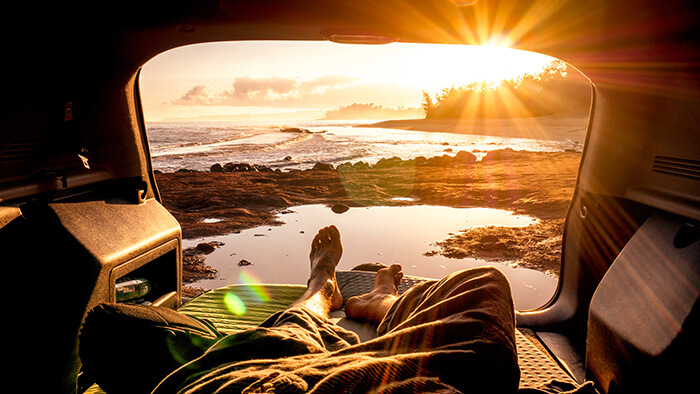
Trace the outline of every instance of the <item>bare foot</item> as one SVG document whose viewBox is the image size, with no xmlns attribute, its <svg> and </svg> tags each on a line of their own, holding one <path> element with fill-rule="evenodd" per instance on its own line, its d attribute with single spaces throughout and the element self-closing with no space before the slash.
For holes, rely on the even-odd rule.
<svg viewBox="0 0 700 394">
<path fill-rule="evenodd" d="M 352 297 L 346 301 L 345 308 L 346 315 L 350 318 L 378 325 L 384 317 L 388 310 L 397 298 L 397 288 L 403 276 L 402 268 L 399 264 L 394 264 L 388 268 L 384 268 L 378 271 L 375 278 L 375 282 L 373 290 L 369 293 L 358 296 Z"/>
<path fill-rule="evenodd" d="M 330 311 L 342 308 L 343 300 L 338 286 L 335 273 L 336 267 L 342 255 L 343 250 L 339 230 L 333 225 L 320 229 L 312 241 L 310 254 L 311 270 L 309 284 L 309 290 L 325 288 L 330 298 Z"/>
</svg>

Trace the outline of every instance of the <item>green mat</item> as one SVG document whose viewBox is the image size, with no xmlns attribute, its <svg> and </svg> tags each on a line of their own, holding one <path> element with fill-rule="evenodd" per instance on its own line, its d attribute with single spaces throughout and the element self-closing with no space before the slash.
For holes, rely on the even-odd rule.
<svg viewBox="0 0 700 394">
<path fill-rule="evenodd" d="M 298 285 L 232 285 L 209 291 L 197 297 L 180 307 L 179 311 L 191 316 L 208 320 L 221 332 L 229 334 L 256 327 L 273 313 L 284 309 L 299 298 L 306 291 L 306 286 Z"/>
<path fill-rule="evenodd" d="M 209 291 L 193 299 L 182 306 L 177 310 L 194 317 L 207 319 L 221 332 L 231 334 L 255 327 L 265 320 L 273 313 L 284 309 L 299 298 L 306 291 L 306 286 L 300 285 L 270 284 L 242 284 L 232 285 Z M 574 383 L 575 381 L 547 352 L 543 351 L 519 330 L 516 330 L 516 343 L 521 371 L 520 388 L 536 387 L 552 379 Z M 352 271 L 339 272 L 337 274 L 338 283 L 344 299 L 367 292 L 372 289 L 375 273 Z M 403 277 L 398 293 L 403 292 L 415 284 L 426 279 L 414 277 Z M 96 394 L 104 393 L 95 385 L 85 393 Z"/>
</svg>

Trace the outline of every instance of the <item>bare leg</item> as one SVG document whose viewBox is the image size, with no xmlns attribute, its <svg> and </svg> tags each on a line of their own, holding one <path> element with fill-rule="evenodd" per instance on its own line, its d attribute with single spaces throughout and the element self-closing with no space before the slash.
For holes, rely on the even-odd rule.
<svg viewBox="0 0 700 394">
<path fill-rule="evenodd" d="M 338 229 L 334 225 L 320 229 L 312 241 L 310 254 L 311 270 L 307 290 L 292 306 L 303 305 L 320 315 L 327 317 L 330 311 L 340 309 L 343 303 L 342 296 L 338 287 L 335 272 L 336 267 L 342 255 L 342 246 Z"/>
<path fill-rule="evenodd" d="M 346 301 L 345 308 L 346 315 L 350 318 L 378 325 L 384 317 L 386 313 L 397 298 L 397 288 L 403 276 L 402 268 L 399 264 L 394 264 L 388 268 L 384 268 L 378 271 L 376 276 L 373 290 L 369 293 L 358 296 L 352 297 Z"/>
</svg>

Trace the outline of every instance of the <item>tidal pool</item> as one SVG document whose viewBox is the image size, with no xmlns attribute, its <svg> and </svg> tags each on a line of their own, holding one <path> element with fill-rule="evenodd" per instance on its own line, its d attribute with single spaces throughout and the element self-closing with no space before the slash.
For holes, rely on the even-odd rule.
<svg viewBox="0 0 700 394">
<path fill-rule="evenodd" d="M 249 229 L 230 235 L 183 240 L 183 248 L 193 247 L 202 242 L 218 241 L 224 244 L 206 257 L 206 263 L 219 271 L 219 278 L 196 281 L 192 286 L 210 289 L 237 283 L 273 283 L 306 284 L 309 271 L 309 255 L 311 240 L 320 228 L 333 224 L 340 230 L 344 251 L 337 269 L 348 270 L 366 261 L 387 264 L 400 263 L 405 274 L 430 278 L 440 278 L 449 273 L 462 269 L 488 265 L 498 267 L 510 280 L 517 310 L 535 309 L 547 302 L 555 292 L 557 280 L 538 271 L 522 268 L 513 268 L 501 262 L 489 262 L 472 258 L 452 259 L 437 255 L 425 257 L 424 253 L 436 249 L 432 244 L 466 228 L 491 225 L 516 227 L 529 225 L 536 219 L 502 210 L 483 208 L 454 208 L 438 206 L 376 207 L 352 208 L 338 215 L 325 205 L 308 205 L 291 208 L 278 216 L 284 224 L 280 226 L 266 226 Z"/>
</svg>

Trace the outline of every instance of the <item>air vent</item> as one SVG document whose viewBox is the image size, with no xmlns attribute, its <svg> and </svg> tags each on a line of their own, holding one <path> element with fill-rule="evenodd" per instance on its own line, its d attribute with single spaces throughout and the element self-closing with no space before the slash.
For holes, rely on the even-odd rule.
<svg viewBox="0 0 700 394">
<path fill-rule="evenodd" d="M 0 162 L 9 162 L 30 160 L 41 156 L 41 144 L 37 142 L 29 140 L 20 140 L 11 143 L 6 147 L 4 151 L 0 152 Z"/>
<path fill-rule="evenodd" d="M 700 181 L 700 161 L 670 157 L 660 156 L 655 157 L 652 170 L 655 172 L 692 179 L 693 180 Z"/>
</svg>

